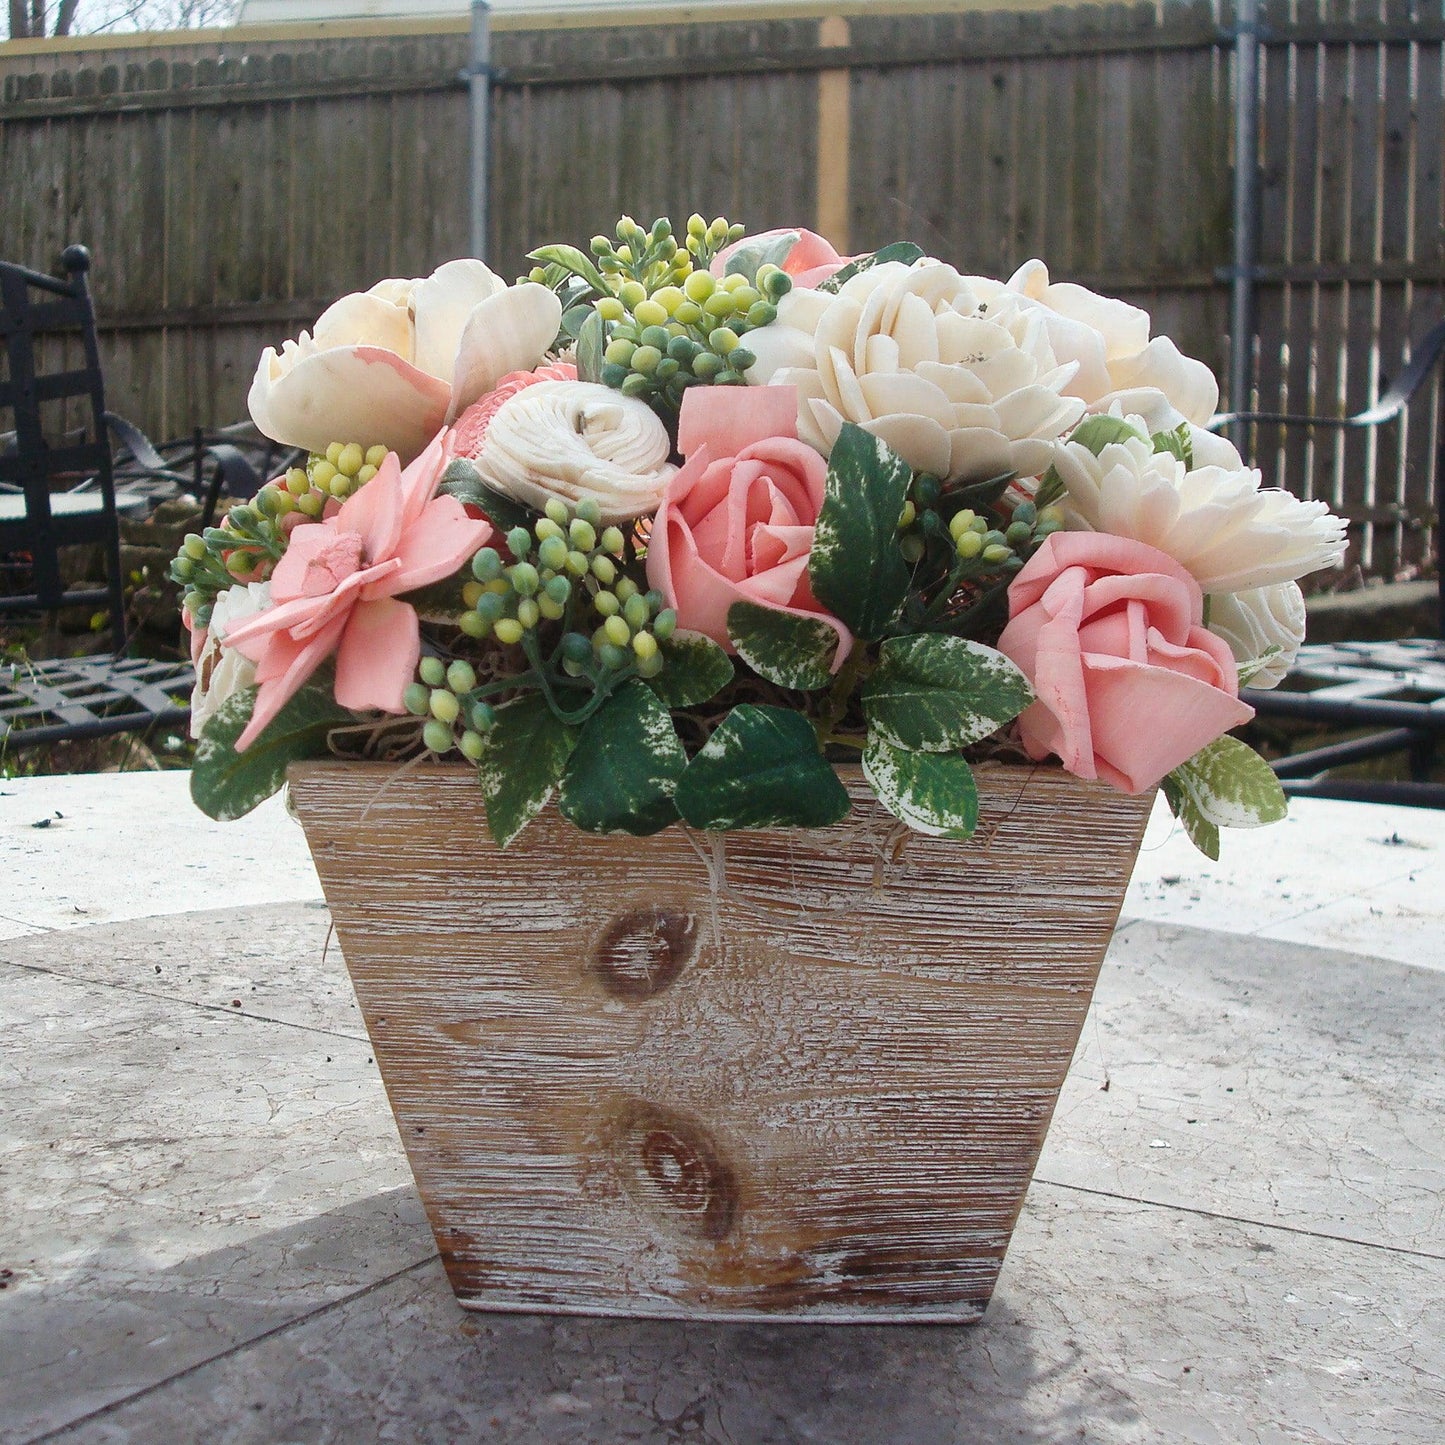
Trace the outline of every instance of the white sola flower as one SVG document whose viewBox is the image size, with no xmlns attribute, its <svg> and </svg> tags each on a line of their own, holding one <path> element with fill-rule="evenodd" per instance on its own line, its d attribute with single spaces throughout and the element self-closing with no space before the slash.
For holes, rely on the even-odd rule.
<svg viewBox="0 0 1445 1445">
<path fill-rule="evenodd" d="M 1078 367 L 1059 364 L 1051 345 L 1044 311 L 1025 307 L 1018 295 L 1000 290 L 989 303 L 953 267 L 925 258 L 911 266 L 885 262 L 856 274 L 834 294 L 799 287 L 782 299 L 775 323 L 749 333 L 746 343 L 758 360 L 748 373 L 750 383 L 792 384 L 799 389 L 799 437 L 826 456 L 845 422 L 855 423 L 885 441 L 913 467 L 949 480 L 981 480 L 1008 473 L 1036 477 L 1049 466 L 1052 444 L 1083 415 L 1084 403 L 1061 394 Z"/>
<path fill-rule="evenodd" d="M 1153 450 L 1144 419 L 1133 415 L 1125 420 L 1138 434 L 1103 446 L 1097 456 L 1086 446 L 1072 441 L 1058 447 L 1054 465 L 1067 491 L 1064 516 L 1069 527 L 1129 537 L 1159 549 L 1179 561 L 1209 594 L 1237 592 L 1289 581 L 1340 561 L 1346 548 L 1345 523 L 1319 501 L 1303 501 L 1284 490 L 1262 489 L 1259 470 L 1206 464 L 1189 470 L 1171 452 Z"/>
<path fill-rule="evenodd" d="M 1285 677 L 1305 637 L 1306 611 L 1301 588 L 1292 581 L 1249 590 L 1212 596 L 1209 600 L 1208 629 L 1226 641 L 1240 666 L 1241 682 L 1262 690 L 1276 686 Z"/>
<path fill-rule="evenodd" d="M 646 404 L 602 385 L 557 379 L 528 386 L 507 400 L 491 419 L 475 465 L 489 486 L 540 511 L 553 496 L 574 504 L 586 495 L 596 499 L 606 523 L 621 522 L 656 510 L 676 467 L 668 461 L 672 445 L 664 425 Z"/>
<path fill-rule="evenodd" d="M 233 586 L 219 593 L 215 599 L 200 655 L 195 659 L 196 680 L 192 695 L 190 729 L 192 737 L 199 738 L 203 727 L 229 697 L 255 683 L 256 664 L 236 650 L 223 645 L 228 630 L 271 607 L 271 586 L 268 581 Z"/>
</svg>

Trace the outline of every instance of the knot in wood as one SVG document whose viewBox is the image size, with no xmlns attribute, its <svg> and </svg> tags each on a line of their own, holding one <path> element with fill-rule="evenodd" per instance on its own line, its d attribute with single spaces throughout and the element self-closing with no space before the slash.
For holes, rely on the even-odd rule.
<svg viewBox="0 0 1445 1445">
<path fill-rule="evenodd" d="M 668 988 L 697 953 L 699 938 L 698 919 L 693 913 L 653 907 L 631 909 L 611 919 L 591 951 L 590 968 L 608 994 L 622 1001 L 635 1003 L 650 999 Z"/>
</svg>

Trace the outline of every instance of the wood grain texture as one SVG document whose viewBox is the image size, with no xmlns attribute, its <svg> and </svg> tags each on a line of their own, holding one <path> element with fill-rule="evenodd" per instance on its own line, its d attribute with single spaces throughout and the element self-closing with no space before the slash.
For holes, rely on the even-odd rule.
<svg viewBox="0 0 1445 1445">
<path fill-rule="evenodd" d="M 306 763 L 291 769 L 291 786 L 420 1191 L 458 1298 L 470 1308 L 720 1319 L 927 1321 L 977 1319 L 990 1296 L 1090 1000 L 1150 805 L 1047 769 L 980 767 L 980 829 L 966 845 L 904 830 L 871 797 L 857 769 L 845 772 L 854 812 L 833 829 L 701 835 L 674 828 L 649 839 L 579 834 L 550 807 L 504 855 L 490 842 L 471 770 Z"/>
</svg>

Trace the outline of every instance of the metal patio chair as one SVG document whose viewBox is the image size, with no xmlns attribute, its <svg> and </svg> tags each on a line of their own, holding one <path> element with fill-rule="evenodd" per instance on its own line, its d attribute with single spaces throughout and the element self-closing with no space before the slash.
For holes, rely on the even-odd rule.
<svg viewBox="0 0 1445 1445">
<path fill-rule="evenodd" d="M 141 434 L 106 412 L 93 306 L 85 277 L 91 260 L 85 248 L 71 245 L 61 258 L 66 275 L 61 279 L 0 262 L 0 331 L 4 368 L 0 373 L 0 430 L 13 420 L 13 441 L 0 452 L 0 555 L 22 553 L 29 561 L 27 590 L 0 596 L 0 616 L 50 611 L 77 604 L 107 606 L 113 652 L 107 656 L 0 663 L 0 753 L 57 741 L 89 738 L 185 722 L 193 674 L 190 664 L 129 657 L 119 547 L 118 517 L 147 511 L 154 504 L 156 484 L 172 489 L 192 479 L 169 468 Z M 106 579 L 104 587 L 68 588 L 62 576 L 61 548 L 99 544 L 104 554 Z M 83 365 L 43 371 L 36 340 L 57 335 L 82 343 Z M 45 419 L 66 402 L 78 403 L 85 420 L 79 435 L 46 436 Z M 123 490 L 117 490 L 110 435 L 118 430 L 142 475 Z"/>
<path fill-rule="evenodd" d="M 1288 794 L 1445 808 L 1445 784 L 1429 781 L 1445 730 L 1445 582 L 1439 498 L 1445 483 L 1445 388 L 1443 384 L 1435 464 L 1436 516 L 1434 530 L 1437 576 L 1440 594 L 1435 637 L 1381 642 L 1352 642 L 1303 646 L 1285 681 L 1276 690 L 1245 689 L 1241 696 L 1262 716 L 1349 729 L 1372 729 L 1367 735 L 1283 757 L 1272 765 Z M 1225 413 L 1210 420 L 1211 431 L 1242 423 L 1362 431 L 1398 420 L 1445 358 L 1445 321 L 1441 321 L 1421 340 L 1397 379 L 1372 407 L 1348 417 L 1256 412 Z M 1330 778 L 1330 769 L 1395 754 L 1405 754 L 1411 775 L 1409 782 Z"/>
</svg>

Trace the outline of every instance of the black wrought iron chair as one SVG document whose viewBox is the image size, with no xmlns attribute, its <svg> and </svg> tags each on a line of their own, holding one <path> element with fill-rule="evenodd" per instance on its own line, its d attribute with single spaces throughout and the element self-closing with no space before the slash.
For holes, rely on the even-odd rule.
<svg viewBox="0 0 1445 1445">
<path fill-rule="evenodd" d="M 22 554 L 29 565 L 25 590 L 0 595 L 0 616 L 51 611 L 76 604 L 107 607 L 112 653 L 100 657 L 0 663 L 0 751 L 183 723 L 193 676 L 190 664 L 129 657 L 119 545 L 118 517 L 148 509 L 155 497 L 141 485 L 117 491 L 110 433 L 117 428 L 150 481 L 171 486 L 191 479 L 170 469 L 139 432 L 116 423 L 106 410 L 93 307 L 86 280 L 91 258 L 83 247 L 71 246 L 61 258 L 66 275 L 60 279 L 0 262 L 0 331 L 5 369 L 0 375 L 0 432 L 13 417 L 13 443 L 0 452 L 0 556 Z M 78 545 L 100 546 L 104 556 L 105 584 L 100 587 L 68 587 L 63 578 L 61 549 Z M 60 342 L 37 348 L 37 341 L 57 336 L 70 348 L 79 340 L 84 363 L 46 371 L 45 356 L 59 354 Z M 63 429 L 57 444 L 54 419 L 66 403 L 78 404 L 83 422 L 78 438 Z"/>
<path fill-rule="evenodd" d="M 1288 794 L 1445 808 L 1445 784 L 1430 781 L 1445 727 L 1445 548 L 1442 544 L 1440 498 L 1445 482 L 1445 386 L 1442 382 L 1434 481 L 1435 508 L 1434 534 L 1439 597 L 1436 636 L 1384 642 L 1351 642 L 1303 646 L 1285 681 L 1275 690 L 1245 689 L 1243 696 L 1261 716 L 1345 729 L 1371 729 L 1365 736 L 1292 754 L 1272 764 Z M 1441 321 L 1422 339 L 1394 382 L 1372 407 L 1347 417 L 1255 412 L 1225 413 L 1210 420 L 1212 431 L 1248 423 L 1336 430 L 1366 430 L 1396 421 L 1428 382 L 1445 355 L 1445 321 Z M 1404 753 L 1411 776 L 1409 781 L 1331 778 L 1330 769 Z"/>
</svg>

